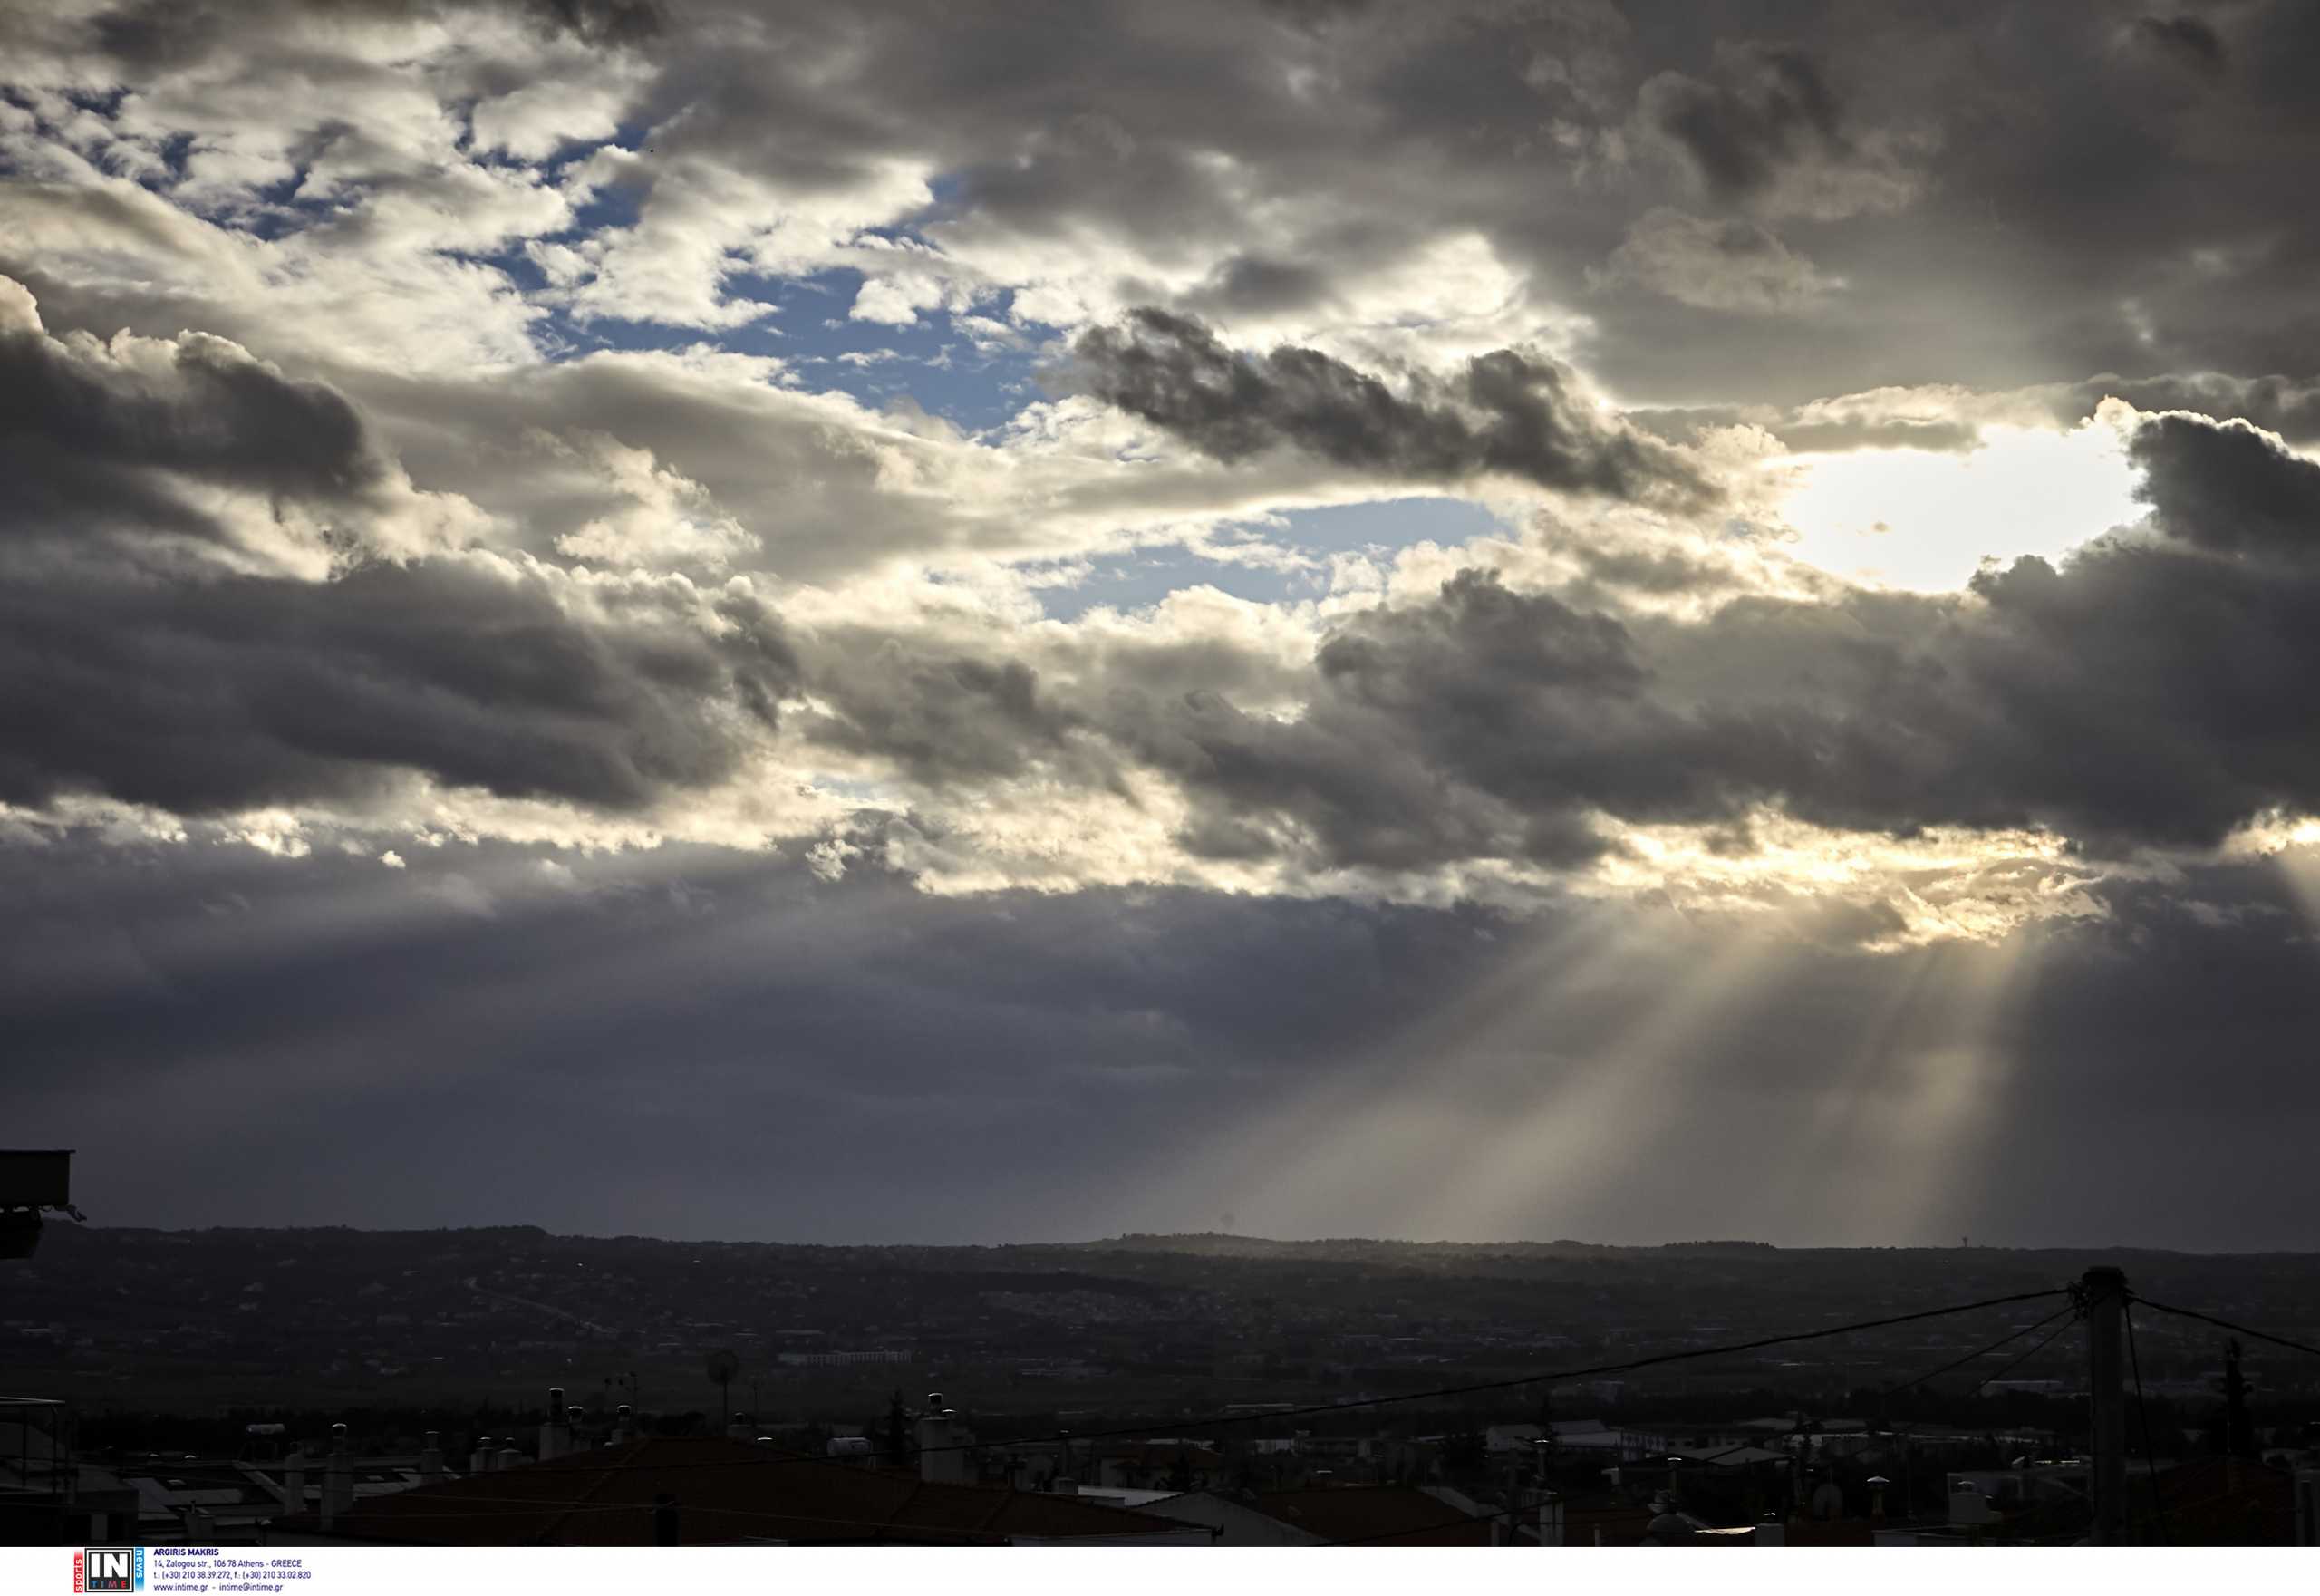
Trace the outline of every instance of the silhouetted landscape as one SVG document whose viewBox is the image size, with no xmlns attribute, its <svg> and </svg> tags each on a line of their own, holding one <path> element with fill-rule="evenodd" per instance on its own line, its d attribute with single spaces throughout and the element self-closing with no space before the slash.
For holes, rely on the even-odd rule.
<svg viewBox="0 0 2320 1596">
<path fill-rule="evenodd" d="M 1347 1240 L 1288 1243 L 1226 1235 L 1130 1236 L 1076 1244 L 981 1247 L 798 1246 L 556 1236 L 529 1226 L 410 1233 L 325 1229 L 163 1231 L 53 1224 L 37 1257 L 14 1266 L 4 1328 L 12 1365 L 80 1404 L 190 1415 L 258 1407 L 528 1405 L 551 1384 L 587 1398 L 617 1380 L 627 1400 L 663 1412 L 716 1411 L 701 1360 L 719 1349 L 739 1354 L 736 1407 L 788 1423 L 841 1421 L 883 1407 L 889 1390 L 941 1387 L 983 1416 L 1089 1412 L 1179 1417 L 1250 1400 L 1312 1403 L 1619 1361 L 2057 1285 L 2074 1277 L 2086 1253 L 1984 1248 L 1790 1250 L 1728 1242 L 1628 1248 L 1565 1242 L 1503 1245 Z M 1828 1405 L 1958 1354 L 2011 1322 L 2001 1311 L 1602 1378 L 1574 1398 L 1586 1410 L 1708 1406 L 1753 1392 Z M 2146 1292 L 2296 1335 L 2320 1331 L 2320 1269 L 2312 1254 L 2218 1256 L 2105 1250 Z M 2219 1334 L 2156 1318 L 2138 1327 L 2146 1389 L 2190 1398 L 2219 1366 Z M 2074 1340 L 2018 1375 L 2083 1388 L 2083 1359 Z M 2312 1396 L 2319 1372 L 2282 1353 L 2267 1386 L 2278 1399 Z M 1957 1390 L 2005 1362 L 1996 1358 L 1946 1382 Z"/>
</svg>

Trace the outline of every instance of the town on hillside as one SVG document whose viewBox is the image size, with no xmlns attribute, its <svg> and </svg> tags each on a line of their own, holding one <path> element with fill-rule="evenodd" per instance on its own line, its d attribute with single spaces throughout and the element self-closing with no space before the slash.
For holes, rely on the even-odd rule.
<svg viewBox="0 0 2320 1596">
<path fill-rule="evenodd" d="M 1080 1244 L 962 1247 L 803 1246 L 559 1236 L 524 1227 L 425 1232 L 123 1229 L 55 1223 L 6 1265 L 0 1424 L 0 1536 L 219 1544 L 435 1543 L 1803 1544 L 2073 1544 L 2104 1538 L 2103 1412 L 2089 1378 L 2102 1313 L 2074 1254 L 1991 1248 L 1795 1250 L 1724 1241 L 1651 1247 L 1134 1235 Z M 2320 1466 L 2320 1362 L 2290 1349 L 2320 1328 L 2320 1275 L 2307 1257 L 2116 1253 L 2133 1343 L 2110 1535 L 2183 1544 L 2310 1543 Z M 2152 1302 L 2279 1333 L 2262 1341 Z"/>
</svg>

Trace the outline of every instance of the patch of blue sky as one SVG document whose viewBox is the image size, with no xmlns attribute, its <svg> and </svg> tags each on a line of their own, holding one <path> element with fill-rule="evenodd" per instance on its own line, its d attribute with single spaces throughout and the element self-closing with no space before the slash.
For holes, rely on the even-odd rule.
<svg viewBox="0 0 2320 1596">
<path fill-rule="evenodd" d="M 566 227 L 539 237 L 537 243 L 571 245 L 605 233 L 624 231 L 635 226 L 641 214 L 640 189 L 628 184 L 610 183 L 591 189 L 586 198 L 575 206 Z M 567 147 L 542 169 L 545 180 L 556 181 L 559 169 L 613 144 L 633 147 L 616 135 L 614 140 Z M 535 277 L 538 274 L 519 246 L 512 250 L 476 257 L 498 263 L 511 258 L 520 260 Z M 632 140 L 638 136 L 633 130 L 622 130 Z"/>
<path fill-rule="evenodd" d="M 1177 590 L 1205 585 L 1252 603 L 1278 604 L 1316 599 L 1327 593 L 1327 570 L 1288 569 L 1216 559 L 1177 546 L 1163 546 L 1098 556 L 1089 562 L 1086 574 L 1071 584 L 1040 587 L 1036 594 L 1047 618 L 1069 623 L 1100 607 L 1129 612 L 1150 608 Z"/>
<path fill-rule="evenodd" d="M 175 132 L 162 140 L 159 151 L 162 172 L 139 176 L 137 180 L 149 189 L 160 189 L 175 184 L 185 178 L 188 160 L 195 147 L 195 138 L 190 132 Z"/>
<path fill-rule="evenodd" d="M 1319 599 L 1330 589 L 1332 556 L 1364 555 L 1385 558 L 1422 542 L 1457 547 L 1479 537 L 1508 534 L 1509 525 L 1484 506 L 1464 498 L 1428 496 L 1293 509 L 1265 519 L 1224 527 L 1217 541 L 1228 545 L 1258 545 L 1293 557 L 1262 564 L 1218 557 L 1177 546 L 1148 547 L 1097 557 L 1078 581 L 1037 590 L 1048 618 L 1071 621 L 1099 606 L 1128 611 L 1149 607 L 1180 588 L 1205 585 L 1250 602 L 1274 604 Z"/>
<path fill-rule="evenodd" d="M 570 358 L 601 349 L 656 350 L 684 348 L 704 341 L 701 329 L 615 319 L 578 320 L 548 297 L 549 278 L 529 252 L 533 244 L 573 246 L 585 239 L 632 228 L 639 220 L 641 191 L 632 185 L 614 183 L 596 187 L 573 210 L 566 227 L 490 251 L 449 252 L 455 258 L 498 269 L 516 288 L 538 303 L 543 313 L 534 327 L 534 338 L 550 358 Z M 643 129 L 624 126 L 611 139 L 567 144 L 540 168 L 546 180 L 556 181 L 562 169 L 607 147 L 639 148 L 646 134 Z"/>
<path fill-rule="evenodd" d="M 455 257 L 497 270 L 541 309 L 533 335 L 549 359 L 575 358 L 598 350 L 669 350 L 705 343 L 737 353 L 779 358 L 802 387 L 843 392 L 874 411 L 908 402 L 974 435 L 1002 425 L 1045 394 L 1037 382 L 1040 341 L 1054 330 L 1034 327 L 994 339 L 985 328 L 971 333 L 946 309 L 922 310 L 914 323 L 901 325 L 851 318 L 849 313 L 865 278 L 858 269 L 838 268 L 797 276 L 770 276 L 746 269 L 738 251 L 719 288 L 725 298 L 768 306 L 764 315 L 722 329 L 607 317 L 576 318 L 562 306 L 531 250 L 531 245 L 567 245 L 628 230 L 639 222 L 641 189 L 614 182 L 594 189 L 557 231 L 488 251 L 461 252 Z M 640 124 L 619 127 L 610 138 L 566 144 L 536 168 L 547 181 L 560 181 L 573 165 L 606 148 L 649 150 L 652 130 Z M 914 229 L 921 217 L 939 215 L 957 196 L 958 180 L 946 175 L 933 179 L 930 201 L 921 211 L 869 235 L 923 242 Z M 285 231 L 298 220 L 294 203 L 284 216 L 248 218 L 243 225 Z M 995 321 L 1004 316 L 1004 295 L 975 308 Z M 472 155 L 491 164 L 517 164 L 497 153 Z M 284 199 L 295 187 L 295 179 L 283 186 Z"/>
<path fill-rule="evenodd" d="M 1425 542 L 1454 547 L 1481 536 L 1507 533 L 1507 524 L 1484 505 L 1470 499 L 1444 496 L 1422 496 L 1293 509 L 1281 513 L 1278 527 L 1267 527 L 1267 540 L 1314 554 L 1375 552 L 1389 553 Z"/>
<path fill-rule="evenodd" d="M 759 352 L 779 355 L 804 386 L 845 392 L 870 409 L 885 410 L 904 400 L 973 435 L 1005 423 L 1026 404 L 1043 397 L 1035 379 L 1039 357 L 1029 336 L 1018 346 L 972 336 L 948 310 L 924 310 L 908 325 L 855 320 L 848 316 L 864 276 L 852 268 L 837 268 L 805 276 L 780 279 L 745 275 L 728 278 L 725 292 L 775 305 L 770 321 L 730 332 L 719 340 L 728 347 L 749 348 L 752 339 L 768 340 Z"/>
</svg>

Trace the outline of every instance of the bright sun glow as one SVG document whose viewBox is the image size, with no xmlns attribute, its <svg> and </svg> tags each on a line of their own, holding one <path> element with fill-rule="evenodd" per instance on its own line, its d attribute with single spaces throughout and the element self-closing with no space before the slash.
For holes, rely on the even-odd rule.
<svg viewBox="0 0 2320 1596">
<path fill-rule="evenodd" d="M 2117 430 L 2104 421 L 2092 421 L 2065 434 L 2003 425 L 1986 429 L 1982 447 L 1966 455 L 1895 449 L 1800 458 L 1809 465 L 1802 485 L 1786 501 L 1784 514 L 1803 537 L 1793 552 L 1832 573 L 1926 592 L 1961 587 L 1985 556 L 2043 556 L 2051 558 L 2142 513 L 2132 494 L 2136 479 Z"/>
</svg>

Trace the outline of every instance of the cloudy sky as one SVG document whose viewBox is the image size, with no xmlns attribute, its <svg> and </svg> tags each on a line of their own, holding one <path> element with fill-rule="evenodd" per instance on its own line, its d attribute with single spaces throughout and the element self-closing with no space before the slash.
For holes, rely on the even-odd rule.
<svg viewBox="0 0 2320 1596">
<path fill-rule="evenodd" d="M 708 0 L 0 0 L 0 1098 L 9 1142 L 76 1146 L 82 1206 L 117 1224 L 481 1224 L 740 1239 L 992 1241 L 1222 1227 L 1281 1235 L 2320 1246 L 2304 1164 L 2320 1125 L 2320 212 L 2300 200 L 2320 150 L 2320 10 L 2295 0 L 1944 5 L 1580 0 L 816 5 Z"/>
</svg>

